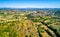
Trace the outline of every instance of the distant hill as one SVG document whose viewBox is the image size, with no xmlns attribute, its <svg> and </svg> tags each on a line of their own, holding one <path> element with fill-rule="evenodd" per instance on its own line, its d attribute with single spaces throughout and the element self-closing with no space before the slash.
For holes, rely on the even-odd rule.
<svg viewBox="0 0 60 37">
<path fill-rule="evenodd" d="M 36 11 L 41 10 L 60 10 L 60 8 L 0 8 L 0 10 L 38 10 Z"/>
<path fill-rule="evenodd" d="M 16 10 L 27 11 L 42 11 L 40 10 L 47 12 L 49 16 L 50 15 L 60 16 L 60 8 L 0 8 L 0 10 Z"/>
</svg>

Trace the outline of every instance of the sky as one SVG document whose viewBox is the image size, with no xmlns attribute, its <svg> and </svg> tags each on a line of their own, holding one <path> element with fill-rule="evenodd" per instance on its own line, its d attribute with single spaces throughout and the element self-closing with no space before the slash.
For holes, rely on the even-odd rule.
<svg viewBox="0 0 60 37">
<path fill-rule="evenodd" d="M 0 0 L 0 8 L 60 8 L 60 0 Z"/>
</svg>

